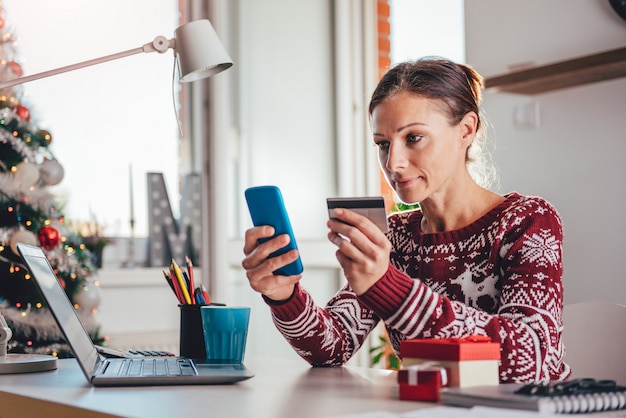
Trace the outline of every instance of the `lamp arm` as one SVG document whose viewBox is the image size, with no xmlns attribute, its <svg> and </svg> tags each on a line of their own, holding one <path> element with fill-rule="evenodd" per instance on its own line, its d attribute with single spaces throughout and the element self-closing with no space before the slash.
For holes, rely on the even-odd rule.
<svg viewBox="0 0 626 418">
<path fill-rule="evenodd" d="M 147 53 L 154 52 L 164 53 L 170 48 L 174 48 L 175 43 L 175 39 L 168 40 L 162 36 L 157 36 L 153 41 L 140 47 L 102 57 L 93 59 L 79 63 L 66 66 L 51 70 L 46 71 L 32 75 L 18 78 L 8 81 L 0 83 L 0 90 L 17 85 L 36 80 L 79 69 L 109 61 L 118 59 L 143 52 Z"/>
</svg>

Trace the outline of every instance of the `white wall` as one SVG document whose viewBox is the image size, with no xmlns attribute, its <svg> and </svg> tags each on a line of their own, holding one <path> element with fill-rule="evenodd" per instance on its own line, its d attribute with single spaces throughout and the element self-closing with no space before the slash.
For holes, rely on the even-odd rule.
<svg viewBox="0 0 626 418">
<path fill-rule="evenodd" d="M 325 234 L 326 212 L 322 210 L 327 194 L 335 190 L 334 155 L 332 48 L 332 26 L 331 9 L 328 2 L 277 0 L 241 0 L 239 8 L 239 60 L 237 64 L 240 83 L 238 108 L 239 156 L 239 184 L 234 185 L 240 205 L 244 207 L 243 192 L 246 187 L 273 183 L 281 188 L 299 239 L 316 238 Z M 244 209 L 233 233 L 239 237 L 250 224 L 249 214 Z"/>
<path fill-rule="evenodd" d="M 626 304 L 626 277 L 622 264 L 626 231 L 624 181 L 626 177 L 626 139 L 623 122 L 626 105 L 626 79 L 618 79 L 532 96 L 497 93 L 485 94 L 484 108 L 491 126 L 489 135 L 495 142 L 494 159 L 501 172 L 501 192 L 515 190 L 525 194 L 540 195 L 552 202 L 561 214 L 564 226 L 564 282 L 566 303 L 587 300 L 606 300 Z M 542 64 L 626 46 L 626 25 L 610 8 L 607 0 L 531 0 L 515 5 L 497 0 L 466 0 L 466 60 L 485 76 L 505 73 L 510 65 L 526 62 Z M 536 128 L 516 128 L 513 117 L 516 106 L 536 101 L 540 110 L 540 125 Z"/>
</svg>

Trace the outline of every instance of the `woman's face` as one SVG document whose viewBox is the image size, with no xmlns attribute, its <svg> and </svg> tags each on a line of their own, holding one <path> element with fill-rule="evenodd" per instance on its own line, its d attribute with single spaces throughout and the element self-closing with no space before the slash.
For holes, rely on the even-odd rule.
<svg viewBox="0 0 626 418">
<path fill-rule="evenodd" d="M 385 99 L 372 111 L 372 123 L 373 139 L 378 148 L 379 162 L 388 182 L 404 203 L 421 202 L 429 198 L 437 196 L 445 197 L 466 172 L 465 160 L 466 150 L 474 136 L 476 121 L 473 112 L 468 113 L 459 124 L 451 126 L 446 116 L 438 105 L 438 101 L 407 92 L 400 92 Z"/>
</svg>

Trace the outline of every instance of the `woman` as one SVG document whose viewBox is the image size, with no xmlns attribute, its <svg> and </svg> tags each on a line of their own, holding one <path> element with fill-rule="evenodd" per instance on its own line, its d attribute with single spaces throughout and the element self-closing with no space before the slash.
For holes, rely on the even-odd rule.
<svg viewBox="0 0 626 418">
<path fill-rule="evenodd" d="M 539 197 L 526 197 L 514 192 L 502 196 L 486 189 L 472 176 L 482 125 L 479 109 L 483 85 L 482 78 L 471 68 L 438 57 L 396 65 L 382 78 L 372 96 L 369 108 L 374 143 L 378 148 L 380 166 L 392 188 L 403 202 L 420 204 L 418 210 L 392 214 L 389 218 L 390 231 L 386 236 L 369 220 L 352 211 L 336 208 L 335 217 L 342 221 L 328 220 L 328 239 L 337 246 L 337 257 L 348 283 L 321 309 L 299 283 L 301 276 L 273 276 L 272 271 L 297 257 L 295 250 L 277 258 L 268 258 L 269 254 L 284 246 L 289 238 L 283 235 L 259 245 L 257 240 L 273 235 L 270 226 L 252 228 L 246 232 L 243 265 L 252 288 L 263 295 L 272 312 L 276 326 L 298 353 L 313 365 L 342 365 L 357 351 L 371 330 L 383 320 L 396 354 L 403 339 L 464 337 L 475 334 L 484 335 L 501 344 L 500 382 L 542 382 L 566 379 L 570 368 L 563 363 L 564 349 L 561 341 L 563 293 L 562 282 L 562 227 L 559 215 L 551 205 Z"/>
</svg>

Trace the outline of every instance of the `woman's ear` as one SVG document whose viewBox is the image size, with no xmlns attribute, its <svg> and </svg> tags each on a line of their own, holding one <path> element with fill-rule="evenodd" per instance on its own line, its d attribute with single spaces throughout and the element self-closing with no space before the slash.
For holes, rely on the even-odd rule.
<svg viewBox="0 0 626 418">
<path fill-rule="evenodd" d="M 460 122 L 459 125 L 461 132 L 461 137 L 463 142 L 465 146 L 470 146 L 477 133 L 478 117 L 475 112 L 471 111 L 466 113 Z"/>
</svg>

